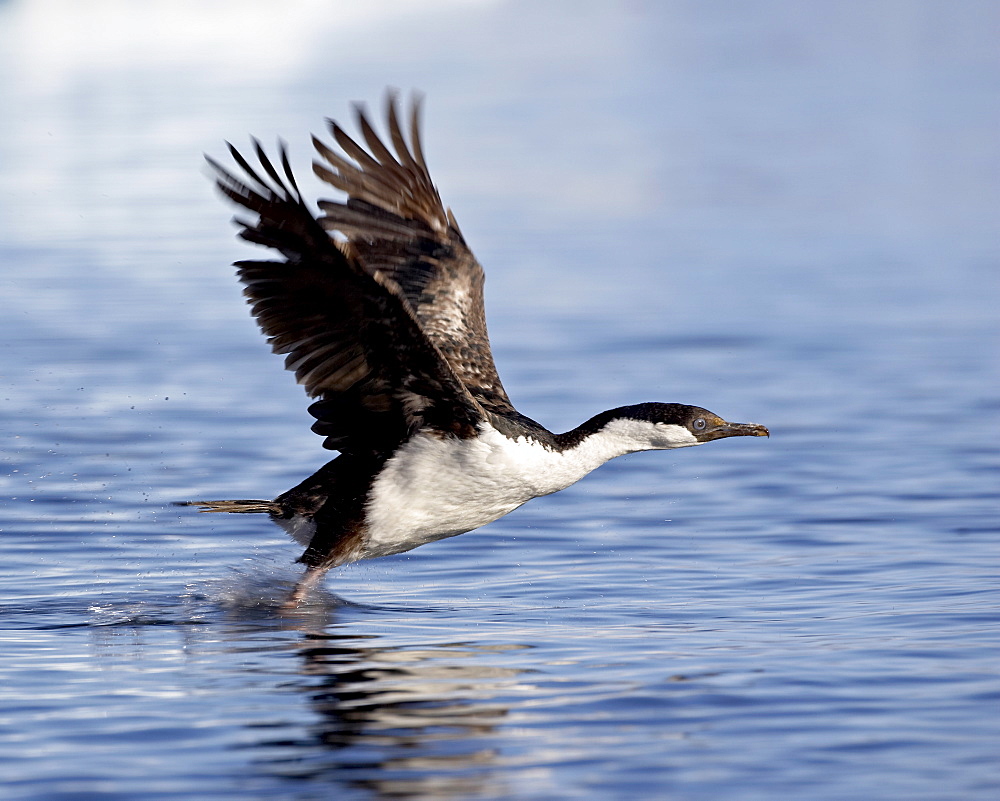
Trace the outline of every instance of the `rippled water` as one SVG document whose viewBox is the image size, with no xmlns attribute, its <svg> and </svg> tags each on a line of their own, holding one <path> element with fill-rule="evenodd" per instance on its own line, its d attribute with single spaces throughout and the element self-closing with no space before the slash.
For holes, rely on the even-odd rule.
<svg viewBox="0 0 1000 801">
<path fill-rule="evenodd" d="M 218 4 L 211 14 L 150 5 L 8 2 L 0 7 L 0 93 L 8 113 L 0 145 L 3 364 L 0 368 L 0 548 L 0 780 L 7 799 L 398 798 L 995 799 L 1000 788 L 1000 569 L 1000 343 L 997 224 L 1000 219 L 997 11 L 992 4 L 565 4 L 443 3 L 318 14 L 316 5 Z M 427 91 L 425 140 L 433 172 L 488 272 L 490 326 L 504 381 L 521 410 L 560 431 L 609 406 L 652 399 L 698 403 L 731 418 L 767 423 L 773 437 L 621 458 L 565 492 L 534 502 L 479 532 L 338 571 L 308 607 L 283 616 L 274 607 L 296 578 L 297 548 L 263 518 L 201 516 L 169 504 L 194 497 L 266 497 L 287 489 L 328 457 L 309 430 L 304 398 L 251 325 L 227 263 L 243 255 L 198 165 L 201 151 L 220 154 L 222 138 L 286 136 L 305 169 L 309 132 L 357 96 L 375 102 L 386 83 Z"/>
</svg>

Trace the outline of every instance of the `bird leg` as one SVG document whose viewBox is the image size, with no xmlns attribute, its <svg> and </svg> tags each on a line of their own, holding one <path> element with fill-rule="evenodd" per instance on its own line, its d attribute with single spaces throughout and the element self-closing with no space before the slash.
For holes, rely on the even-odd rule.
<svg viewBox="0 0 1000 801">
<path fill-rule="evenodd" d="M 322 565 L 310 565 L 296 584 L 290 595 L 281 605 L 280 611 L 287 612 L 296 610 L 327 571 L 330 566 Z"/>
</svg>

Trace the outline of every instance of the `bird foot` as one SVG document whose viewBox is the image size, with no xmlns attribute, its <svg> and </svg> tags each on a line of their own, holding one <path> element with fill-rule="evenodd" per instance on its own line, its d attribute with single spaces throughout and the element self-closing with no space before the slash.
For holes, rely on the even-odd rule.
<svg viewBox="0 0 1000 801">
<path fill-rule="evenodd" d="M 309 566 L 303 576 L 296 584 L 288 598 L 280 605 L 279 610 L 282 613 L 293 612 L 304 602 L 312 589 L 319 581 L 326 572 L 326 568 L 317 566 Z"/>
</svg>

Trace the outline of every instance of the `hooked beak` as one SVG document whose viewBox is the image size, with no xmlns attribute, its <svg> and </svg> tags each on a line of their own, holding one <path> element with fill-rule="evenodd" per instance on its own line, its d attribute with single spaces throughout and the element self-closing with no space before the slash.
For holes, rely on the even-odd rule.
<svg viewBox="0 0 1000 801">
<path fill-rule="evenodd" d="M 695 436 L 702 442 L 723 438 L 738 436 L 762 436 L 769 437 L 769 431 L 765 426 L 754 423 L 732 423 L 720 420 L 720 423 Z"/>
</svg>

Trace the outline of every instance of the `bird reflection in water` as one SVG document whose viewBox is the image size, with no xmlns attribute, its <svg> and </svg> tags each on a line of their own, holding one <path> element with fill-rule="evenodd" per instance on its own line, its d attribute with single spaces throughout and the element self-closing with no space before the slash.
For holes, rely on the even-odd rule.
<svg viewBox="0 0 1000 801">
<path fill-rule="evenodd" d="M 491 654 L 526 647 L 449 644 L 379 647 L 377 636 L 306 633 L 301 646 L 302 674 L 319 678 L 319 683 L 303 683 L 300 687 L 318 718 L 306 740 L 281 742 L 287 753 L 267 760 L 268 769 L 283 776 L 366 789 L 386 798 L 496 798 L 506 796 L 505 782 L 499 778 L 499 752 L 491 740 L 510 710 L 500 699 L 516 691 L 524 671 L 494 664 Z"/>
<path fill-rule="evenodd" d="M 527 670 L 509 666 L 509 653 L 530 647 L 516 644 L 427 642 L 412 630 L 413 615 L 433 615 L 432 629 L 439 630 L 444 609 L 406 609 L 353 604 L 320 588 L 292 614 L 274 615 L 274 609 L 282 603 L 289 583 L 261 573 L 235 571 L 228 581 L 196 587 L 180 599 L 152 599 L 140 605 L 109 605 L 96 611 L 89 627 L 96 654 L 110 665 L 133 662 L 148 670 L 162 658 L 175 659 L 179 639 L 183 653 L 211 666 L 216 681 L 272 687 L 252 723 L 241 722 L 244 732 L 221 736 L 242 743 L 251 755 L 250 776 L 316 784 L 325 795 L 340 786 L 392 799 L 499 798 L 510 795 L 509 716 L 518 699 L 538 691 L 523 680 Z M 337 629 L 360 622 L 380 634 L 351 634 Z M 403 611 L 411 621 L 410 631 L 392 630 Z M 289 681 L 288 652 L 299 660 Z M 304 705 L 288 698 L 289 690 L 303 697 Z M 501 765 L 500 740 L 508 743 Z"/>
</svg>

